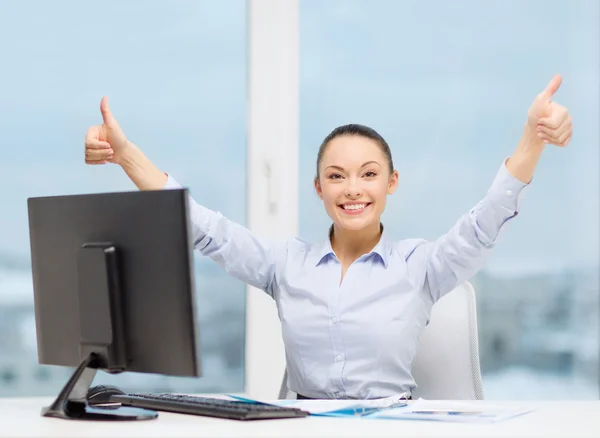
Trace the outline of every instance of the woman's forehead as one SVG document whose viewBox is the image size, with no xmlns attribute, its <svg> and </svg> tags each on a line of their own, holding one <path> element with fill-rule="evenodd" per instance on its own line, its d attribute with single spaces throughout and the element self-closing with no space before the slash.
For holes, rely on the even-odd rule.
<svg viewBox="0 0 600 438">
<path fill-rule="evenodd" d="M 322 166 L 326 167 L 330 166 L 351 167 L 360 167 L 367 162 L 374 161 L 381 164 L 385 157 L 379 145 L 374 140 L 359 136 L 342 136 L 334 139 L 330 142 L 323 156 Z"/>
</svg>

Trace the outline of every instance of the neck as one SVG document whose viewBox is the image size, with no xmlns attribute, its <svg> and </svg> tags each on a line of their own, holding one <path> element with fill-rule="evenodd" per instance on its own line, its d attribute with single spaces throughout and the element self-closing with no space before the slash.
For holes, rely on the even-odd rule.
<svg viewBox="0 0 600 438">
<path fill-rule="evenodd" d="M 379 222 L 371 226 L 357 231 L 337 228 L 334 224 L 330 237 L 332 248 L 337 257 L 343 265 L 349 265 L 361 256 L 370 252 L 378 243 L 381 237 L 382 231 L 381 225 Z"/>
</svg>

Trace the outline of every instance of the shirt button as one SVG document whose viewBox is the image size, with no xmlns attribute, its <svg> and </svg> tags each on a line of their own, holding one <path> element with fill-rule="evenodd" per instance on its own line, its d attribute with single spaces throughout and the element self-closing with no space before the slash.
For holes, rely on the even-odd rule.
<svg viewBox="0 0 600 438">
<path fill-rule="evenodd" d="M 505 190 L 507 191 L 505 192 L 507 196 L 511 196 L 513 194 L 512 190 L 508 189 L 509 190 Z"/>
<path fill-rule="evenodd" d="M 336 357 L 336 361 L 340 362 L 341 360 L 342 362 L 343 356 L 340 354 L 338 354 Z"/>
<path fill-rule="evenodd" d="M 336 319 L 338 318 L 334 317 L 332 319 L 333 324 L 336 324 L 338 320 Z"/>
</svg>

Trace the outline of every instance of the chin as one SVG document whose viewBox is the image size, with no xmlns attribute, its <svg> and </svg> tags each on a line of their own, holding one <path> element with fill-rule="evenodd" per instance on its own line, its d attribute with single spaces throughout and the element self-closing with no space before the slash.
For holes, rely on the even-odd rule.
<svg viewBox="0 0 600 438">
<path fill-rule="evenodd" d="M 342 229 L 353 231 L 359 231 L 369 227 L 373 224 L 372 218 L 338 218 L 337 225 Z"/>
</svg>

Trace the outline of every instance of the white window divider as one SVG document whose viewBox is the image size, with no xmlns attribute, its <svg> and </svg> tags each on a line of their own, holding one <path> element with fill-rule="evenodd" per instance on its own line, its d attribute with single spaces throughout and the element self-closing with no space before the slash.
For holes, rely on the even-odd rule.
<svg viewBox="0 0 600 438">
<path fill-rule="evenodd" d="M 248 0 L 247 6 L 248 20 L 248 74 L 247 143 L 247 223 L 250 230 L 258 235 L 282 242 L 296 235 L 298 231 L 298 155 L 299 133 L 299 0 Z M 247 286 L 246 307 L 245 393 L 251 397 L 266 399 L 276 399 L 286 365 L 280 325 L 274 300 L 263 292 Z"/>
</svg>

